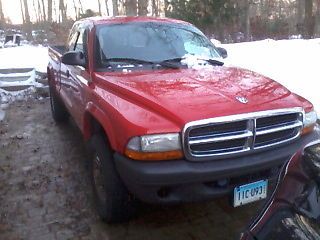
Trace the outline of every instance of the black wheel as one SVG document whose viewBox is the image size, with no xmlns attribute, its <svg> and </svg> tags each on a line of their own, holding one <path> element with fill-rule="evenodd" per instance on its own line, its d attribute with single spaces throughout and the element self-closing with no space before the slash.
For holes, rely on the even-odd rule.
<svg viewBox="0 0 320 240">
<path fill-rule="evenodd" d="M 91 141 L 91 147 L 92 149 L 90 165 L 90 172 L 95 202 L 99 216 L 100 215 L 101 219 L 108 223 L 117 223 L 127 221 L 134 215 L 136 207 L 135 206 L 135 200 L 124 185 L 117 172 L 114 165 L 113 154 L 108 144 L 102 135 L 94 135 Z"/>
<path fill-rule="evenodd" d="M 56 96 L 56 94 L 52 88 L 53 87 L 49 86 L 50 100 L 51 110 L 53 118 L 57 123 L 66 122 L 68 119 L 68 113 L 60 99 Z"/>
</svg>

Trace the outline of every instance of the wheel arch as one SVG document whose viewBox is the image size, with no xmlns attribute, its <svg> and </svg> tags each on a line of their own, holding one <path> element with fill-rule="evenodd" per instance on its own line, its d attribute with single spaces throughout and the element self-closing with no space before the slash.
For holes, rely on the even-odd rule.
<svg viewBox="0 0 320 240">
<path fill-rule="evenodd" d="M 110 146 L 113 151 L 117 150 L 118 148 L 117 142 L 115 137 L 115 133 L 114 133 L 112 124 L 110 119 L 101 109 L 96 106 L 91 102 L 90 102 L 86 108 L 85 114 L 84 115 L 83 128 L 83 132 L 85 141 L 89 141 L 94 134 L 101 133 L 104 135 L 105 139 Z"/>
</svg>

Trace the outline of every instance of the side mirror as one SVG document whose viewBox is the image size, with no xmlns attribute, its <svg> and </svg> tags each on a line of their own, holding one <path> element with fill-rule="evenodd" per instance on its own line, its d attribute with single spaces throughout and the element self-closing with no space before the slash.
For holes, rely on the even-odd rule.
<svg viewBox="0 0 320 240">
<path fill-rule="evenodd" d="M 70 51 L 63 54 L 61 62 L 67 65 L 79 66 L 86 67 L 86 62 L 84 54 L 81 52 L 74 51 Z"/>
<path fill-rule="evenodd" d="M 228 56 L 227 50 L 221 47 L 217 47 L 217 49 L 219 53 L 223 58 L 227 58 Z"/>
</svg>

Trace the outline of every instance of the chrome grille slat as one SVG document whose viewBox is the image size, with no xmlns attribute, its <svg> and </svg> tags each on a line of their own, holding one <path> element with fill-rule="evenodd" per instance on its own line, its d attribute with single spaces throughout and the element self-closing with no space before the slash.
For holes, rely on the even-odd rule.
<svg viewBox="0 0 320 240">
<path fill-rule="evenodd" d="M 264 135 L 266 134 L 282 131 L 290 129 L 293 129 L 298 127 L 302 127 L 302 122 L 297 122 L 291 125 L 287 125 L 279 127 L 275 127 L 275 128 L 273 127 L 268 129 L 262 130 L 257 130 L 256 132 L 256 136 Z"/>
<path fill-rule="evenodd" d="M 190 138 L 189 143 L 190 145 L 197 144 L 201 144 L 215 142 L 219 142 L 231 140 L 236 139 L 249 138 L 247 137 L 253 136 L 253 133 L 248 131 L 245 133 L 234 135 L 221 136 L 213 137 L 194 137 Z"/>
<path fill-rule="evenodd" d="M 222 158 L 229 156 L 279 145 L 292 141 L 300 136 L 300 133 L 303 126 L 304 112 L 302 108 L 294 108 L 292 109 L 284 109 L 267 111 L 236 115 L 203 120 L 192 122 L 186 125 L 183 132 L 183 145 L 185 154 L 188 159 L 196 161 L 205 159 L 210 160 Z M 223 129 L 227 130 L 223 134 Z"/>
</svg>

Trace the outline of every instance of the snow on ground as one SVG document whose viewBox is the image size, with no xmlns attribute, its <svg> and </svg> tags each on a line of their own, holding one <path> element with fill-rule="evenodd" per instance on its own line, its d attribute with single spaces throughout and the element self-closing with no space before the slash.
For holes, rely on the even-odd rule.
<svg viewBox="0 0 320 240">
<path fill-rule="evenodd" d="M 48 51 L 46 47 L 40 46 L 24 45 L 19 47 L 5 48 L 0 49 L 0 69 L 23 68 L 35 68 L 36 71 L 42 72 L 46 72 L 48 61 Z"/>
<path fill-rule="evenodd" d="M 228 50 L 228 58 L 226 59 L 226 63 L 234 65 L 254 71 L 269 77 L 279 82 L 293 92 L 296 93 L 312 102 L 315 106 L 316 111 L 320 114 L 320 63 L 319 59 L 320 53 L 320 39 L 305 40 L 301 39 L 283 40 L 276 41 L 269 39 L 260 41 L 220 45 Z"/>
<path fill-rule="evenodd" d="M 48 61 L 48 51 L 46 47 L 38 46 L 25 45 L 17 47 L 0 48 L 0 121 L 5 117 L 5 107 L 7 104 L 16 100 L 23 100 L 31 96 L 34 96 L 37 90 L 44 87 L 43 83 L 38 82 L 39 76 L 46 72 Z"/>
</svg>

